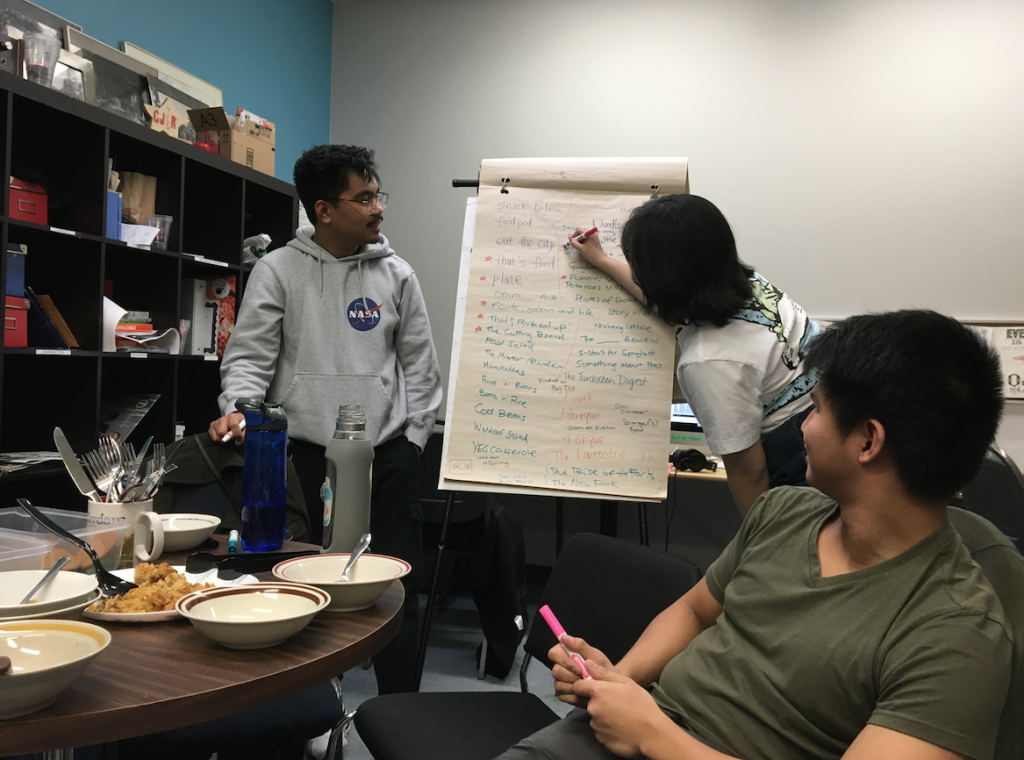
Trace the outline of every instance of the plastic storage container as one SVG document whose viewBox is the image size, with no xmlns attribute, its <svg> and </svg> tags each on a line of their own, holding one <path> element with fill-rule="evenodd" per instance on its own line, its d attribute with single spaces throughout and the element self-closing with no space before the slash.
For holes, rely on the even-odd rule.
<svg viewBox="0 0 1024 760">
<path fill-rule="evenodd" d="M 23 570 L 36 570 L 44 568 L 44 559 L 52 547 L 48 541 L 44 541 L 22 532 L 0 529 L 0 572 Z"/>
<path fill-rule="evenodd" d="M 48 545 L 41 564 L 34 567 L 48 569 L 60 556 L 69 555 L 73 560 L 63 569 L 92 572 L 92 563 L 87 554 L 74 544 L 45 529 L 19 507 L 0 509 L 0 531 L 13 531 L 37 541 L 43 541 Z M 89 543 L 99 556 L 105 568 L 109 570 L 116 569 L 119 559 L 127 525 L 90 525 L 88 514 L 53 508 L 40 508 L 41 512 L 60 526 Z"/>
</svg>

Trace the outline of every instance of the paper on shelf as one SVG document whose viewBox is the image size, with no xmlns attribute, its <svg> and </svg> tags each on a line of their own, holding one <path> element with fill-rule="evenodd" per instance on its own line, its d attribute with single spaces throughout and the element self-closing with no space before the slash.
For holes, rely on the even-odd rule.
<svg viewBox="0 0 1024 760">
<path fill-rule="evenodd" d="M 116 326 L 129 312 L 108 298 L 104 297 L 103 312 L 103 352 L 113 352 L 117 350 L 117 339 L 126 339 L 138 345 L 140 349 L 151 348 L 166 348 L 170 354 L 178 354 L 180 349 L 180 332 L 174 328 L 170 328 L 149 334 L 116 333 Z"/>
<path fill-rule="evenodd" d="M 181 340 L 179 331 L 173 328 L 169 328 L 162 331 L 149 335 L 116 334 L 116 338 L 129 341 L 138 345 L 140 349 L 145 348 L 166 348 L 170 354 L 178 354 Z"/>
<path fill-rule="evenodd" d="M 155 227 L 122 223 L 120 240 L 126 243 L 130 246 L 150 246 L 159 232 L 159 228 Z"/>
<path fill-rule="evenodd" d="M 112 352 L 116 351 L 115 333 L 117 324 L 121 321 L 128 312 L 108 298 L 104 296 L 103 305 L 103 321 L 102 350 L 105 352 Z"/>
</svg>

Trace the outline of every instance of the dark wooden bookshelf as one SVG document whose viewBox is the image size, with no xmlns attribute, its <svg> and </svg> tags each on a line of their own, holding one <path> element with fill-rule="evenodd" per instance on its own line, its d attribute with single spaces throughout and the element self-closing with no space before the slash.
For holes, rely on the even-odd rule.
<svg viewBox="0 0 1024 760">
<path fill-rule="evenodd" d="M 243 238 L 266 231 L 274 248 L 288 243 L 296 226 L 300 204 L 291 185 L 28 81 L 0 71 L 0 133 L 4 139 L 0 162 L 4 190 L 0 207 L 0 234 L 5 252 L 9 242 L 26 244 L 25 285 L 52 298 L 81 347 L 68 350 L 3 347 L 0 351 L 0 452 L 54 450 L 52 430 L 60 425 L 78 453 L 95 448 L 101 425 L 102 400 L 123 393 L 160 393 L 160 398 L 128 439 L 138 446 L 151 434 L 157 442 L 172 442 L 176 423 L 184 422 L 186 435 L 204 431 L 218 413 L 219 362 L 200 356 L 102 352 L 102 315 L 105 281 L 112 281 L 112 299 L 125 309 L 151 311 L 155 329 L 177 328 L 184 278 L 234 274 L 239 301 L 247 271 L 240 262 Z M 135 171 L 157 177 L 156 213 L 175 217 L 166 252 L 139 249 L 105 236 L 107 164 L 112 159 L 114 171 Z M 22 495 L 44 505 L 84 509 L 85 503 L 62 468 L 47 466 L 0 478 L 0 508 L 11 506 Z M 9 217 L 10 176 L 42 183 L 48 190 L 49 217 L 47 226 Z M 0 278 L 6 286 L 7 253 L 0 260 Z"/>
</svg>

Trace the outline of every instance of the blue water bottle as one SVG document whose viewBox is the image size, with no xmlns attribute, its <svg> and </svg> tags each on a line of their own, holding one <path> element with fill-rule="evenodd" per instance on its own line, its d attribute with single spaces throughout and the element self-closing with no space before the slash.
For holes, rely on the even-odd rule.
<svg viewBox="0 0 1024 760">
<path fill-rule="evenodd" d="M 246 423 L 240 536 L 244 552 L 278 551 L 284 542 L 286 521 L 287 482 L 286 450 L 287 446 L 287 419 L 280 405 L 263 403 L 260 399 L 243 398 L 236 401 L 236 409 L 244 414 Z"/>
</svg>

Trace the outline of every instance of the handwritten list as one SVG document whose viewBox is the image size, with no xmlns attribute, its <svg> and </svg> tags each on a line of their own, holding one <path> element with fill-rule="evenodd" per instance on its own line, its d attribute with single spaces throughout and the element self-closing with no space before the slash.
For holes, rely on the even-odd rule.
<svg viewBox="0 0 1024 760">
<path fill-rule="evenodd" d="M 472 249 L 464 258 L 460 289 L 465 305 L 461 325 L 456 324 L 457 367 L 448 416 L 442 484 L 488 484 L 501 491 L 544 491 L 656 500 L 666 496 L 667 473 L 666 458 L 673 373 L 674 329 L 643 313 L 640 303 L 612 279 L 563 246 L 573 229 L 597 227 L 604 250 L 620 258 L 619 232 L 632 211 L 653 194 L 688 191 L 686 159 L 509 159 L 483 162 Z"/>
</svg>

